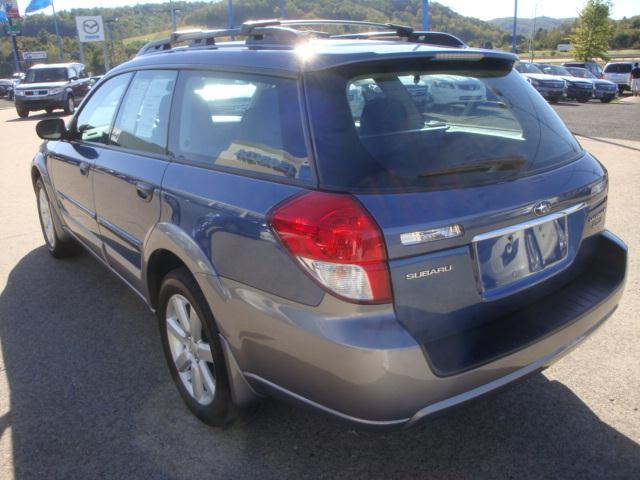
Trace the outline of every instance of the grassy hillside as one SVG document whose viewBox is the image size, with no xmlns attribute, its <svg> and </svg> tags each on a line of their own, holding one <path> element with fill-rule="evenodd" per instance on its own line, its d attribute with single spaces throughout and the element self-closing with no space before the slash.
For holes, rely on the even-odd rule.
<svg viewBox="0 0 640 480">
<path fill-rule="evenodd" d="M 168 4 L 149 3 L 135 6 L 116 8 L 83 8 L 59 12 L 59 25 L 63 41 L 66 60 L 79 59 L 79 45 L 77 40 L 74 19 L 76 15 L 102 15 L 112 33 L 109 52 L 114 65 L 130 59 L 145 42 L 167 35 L 172 27 Z M 286 0 L 287 18 L 320 18 L 362 20 L 400 23 L 420 28 L 422 0 Z M 457 35 L 472 46 L 509 49 L 511 43 L 510 32 L 511 18 L 496 19 L 491 23 L 464 16 L 433 1 L 430 10 L 432 30 L 446 31 Z M 39 14 L 30 16 L 20 21 L 23 34 L 18 40 L 20 51 L 46 50 L 50 61 L 59 60 L 52 16 Z M 183 2 L 174 0 L 173 5 L 181 10 L 178 14 L 179 28 L 202 27 L 211 28 L 228 26 L 226 1 Z M 236 24 L 248 19 L 273 18 L 279 16 L 279 0 L 234 0 L 234 7 Z M 562 20 L 541 17 L 536 20 L 536 30 L 542 29 L 536 36 L 536 46 L 540 49 L 551 49 L 571 32 L 571 24 Z M 613 48 L 640 48 L 640 16 L 616 22 L 616 34 L 612 43 Z M 103 69 L 103 56 L 100 44 L 85 44 L 85 60 L 90 70 L 97 73 Z M 13 70 L 11 49 L 8 37 L 1 37 L 0 42 L 0 76 L 8 76 Z M 531 19 L 520 19 L 518 41 L 521 51 L 528 50 L 528 36 L 532 26 Z"/>
<path fill-rule="evenodd" d="M 574 18 L 554 18 L 543 16 L 535 18 L 535 27 L 536 31 L 540 29 L 547 30 L 557 29 L 564 24 L 573 24 L 576 19 Z M 534 19 L 530 18 L 518 18 L 518 33 L 523 35 L 529 37 L 534 27 Z M 513 17 L 504 17 L 491 20 L 487 22 L 509 33 L 512 29 Z"/>
<path fill-rule="evenodd" d="M 82 8 L 59 12 L 58 23 L 63 40 L 66 59 L 79 59 L 79 51 L 74 18 L 78 15 L 102 15 L 112 33 L 112 63 L 120 63 L 131 57 L 145 42 L 169 34 L 171 27 L 171 20 L 168 4 L 149 3 L 134 6 L 117 8 Z M 287 0 L 287 18 L 337 18 L 401 23 L 420 27 L 422 0 Z M 498 47 L 509 43 L 508 35 L 497 27 L 477 19 L 465 17 L 437 3 L 431 3 L 431 21 L 432 29 L 452 32 L 473 45 Z M 27 17 L 20 22 L 23 34 L 18 40 L 20 51 L 46 50 L 50 60 L 58 60 L 58 55 L 53 18 L 49 15 L 38 14 Z M 210 2 L 186 2 L 174 1 L 175 7 L 181 10 L 178 14 L 179 29 L 191 26 L 201 26 L 210 28 L 227 26 L 226 1 Z M 234 5 L 236 24 L 248 19 L 273 18 L 279 16 L 279 0 L 235 0 Z M 12 71 L 12 57 L 10 44 L 7 36 L 0 39 L 0 76 L 8 76 Z M 96 44 L 86 44 L 85 49 L 86 62 L 92 71 L 99 72 L 103 64 L 101 46 Z"/>
</svg>

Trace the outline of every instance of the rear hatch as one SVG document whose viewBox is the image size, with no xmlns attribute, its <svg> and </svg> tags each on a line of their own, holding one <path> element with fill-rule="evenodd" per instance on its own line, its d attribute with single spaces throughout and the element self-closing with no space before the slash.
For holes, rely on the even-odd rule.
<svg viewBox="0 0 640 480">
<path fill-rule="evenodd" d="M 453 374 L 521 346 L 545 330 L 523 325 L 515 336 L 471 355 L 472 348 L 461 348 L 456 356 L 442 349 L 449 339 L 458 337 L 457 346 L 478 338 L 463 335 L 523 310 L 577 279 L 594 254 L 583 247 L 584 240 L 602 227 L 606 193 L 606 173 L 597 161 L 585 153 L 552 109 L 519 74 L 515 73 L 507 60 L 491 58 L 464 58 L 460 54 L 455 60 L 437 61 L 427 58 L 360 63 L 309 75 L 307 82 L 320 182 L 323 189 L 350 192 L 364 205 L 381 228 L 387 249 L 396 317 L 425 348 L 425 352 L 437 374 Z M 378 94 L 363 105 L 352 106 L 347 93 L 357 88 L 372 88 L 373 83 Z M 416 104 L 406 84 L 428 85 L 435 102 L 428 104 Z M 474 86 L 474 99 L 466 99 L 454 88 L 456 83 Z M 515 340 L 527 327 L 532 335 Z M 435 95 L 454 83 L 452 92 Z"/>
<path fill-rule="evenodd" d="M 604 70 L 604 78 L 615 83 L 620 84 L 629 84 L 629 79 L 630 73 L 632 68 L 631 63 L 613 63 L 607 65 Z"/>
</svg>

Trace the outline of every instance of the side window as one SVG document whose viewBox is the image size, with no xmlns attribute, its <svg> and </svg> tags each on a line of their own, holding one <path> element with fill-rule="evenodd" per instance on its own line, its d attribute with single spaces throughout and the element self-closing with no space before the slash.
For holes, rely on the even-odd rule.
<svg viewBox="0 0 640 480">
<path fill-rule="evenodd" d="M 111 144 L 141 152 L 161 154 L 166 150 L 168 123 L 172 97 L 177 75 L 175 71 L 150 70 L 137 73 L 128 89 L 111 134 Z"/>
<path fill-rule="evenodd" d="M 132 74 L 128 73 L 111 78 L 104 83 L 93 93 L 76 118 L 76 134 L 79 139 L 86 142 L 106 144 L 113 119 L 120 101 L 124 93 Z"/>
<path fill-rule="evenodd" d="M 172 148 L 178 159 L 214 166 L 218 166 L 295 179 L 310 180 L 309 165 L 303 132 L 296 80 L 237 74 L 227 74 L 189 71 L 181 74 L 179 101 L 177 105 L 178 124 L 176 129 L 172 131 Z"/>
</svg>

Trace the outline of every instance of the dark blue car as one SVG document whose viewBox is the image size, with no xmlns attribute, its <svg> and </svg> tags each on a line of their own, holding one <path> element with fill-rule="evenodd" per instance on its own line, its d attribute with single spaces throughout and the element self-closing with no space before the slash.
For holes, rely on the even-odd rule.
<svg viewBox="0 0 640 480">
<path fill-rule="evenodd" d="M 137 58 L 109 72 L 91 92 L 67 126 L 59 119 L 42 120 L 36 130 L 45 141 L 31 166 L 46 246 L 55 258 L 76 253 L 80 245 L 106 265 L 157 313 L 164 349 L 173 378 L 188 407 L 207 424 L 222 425 L 234 419 L 240 409 L 266 396 L 285 398 L 366 428 L 403 427 L 543 370 L 596 330 L 615 311 L 624 287 L 627 257 L 626 245 L 605 229 L 608 185 L 606 169 L 580 146 L 542 97 L 512 68 L 516 57 L 507 53 L 469 48 L 460 42 L 440 47 L 430 34 L 392 25 L 363 25 L 382 29 L 382 33 L 337 38 L 316 32 L 328 21 L 267 21 L 244 24 L 240 29 L 182 33 L 146 46 Z M 424 87 L 438 83 L 438 98 L 422 103 L 416 91 L 437 95 Z M 233 35 L 241 40 L 219 43 L 220 38 Z"/>
</svg>

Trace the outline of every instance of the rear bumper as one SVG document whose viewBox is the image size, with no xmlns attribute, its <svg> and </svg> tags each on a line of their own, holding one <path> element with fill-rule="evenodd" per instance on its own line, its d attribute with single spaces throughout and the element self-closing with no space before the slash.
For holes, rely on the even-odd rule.
<svg viewBox="0 0 640 480">
<path fill-rule="evenodd" d="M 627 250 L 623 242 L 609 232 L 597 234 L 598 256 L 607 268 L 596 266 L 595 274 L 602 276 L 597 292 L 585 284 L 583 293 L 569 300 L 576 306 L 558 305 L 558 315 L 564 315 L 562 323 L 555 318 L 551 329 L 533 333 L 538 335 L 515 347 L 509 345 L 500 354 L 460 372 L 446 375 L 436 373 L 424 349 L 395 320 L 393 311 L 381 306 L 365 307 L 348 319 L 331 314 L 332 304 L 323 302 L 313 314 L 246 288 L 223 281 L 228 291 L 225 299 L 212 306 L 217 315 L 221 331 L 230 346 L 227 354 L 253 391 L 283 398 L 321 411 L 345 422 L 369 429 L 390 429 L 410 426 L 429 416 L 489 393 L 543 369 L 567 353 L 590 335 L 615 311 L 623 291 L 626 274 Z M 224 320 L 232 310 L 235 314 L 228 322 Z"/>
</svg>

